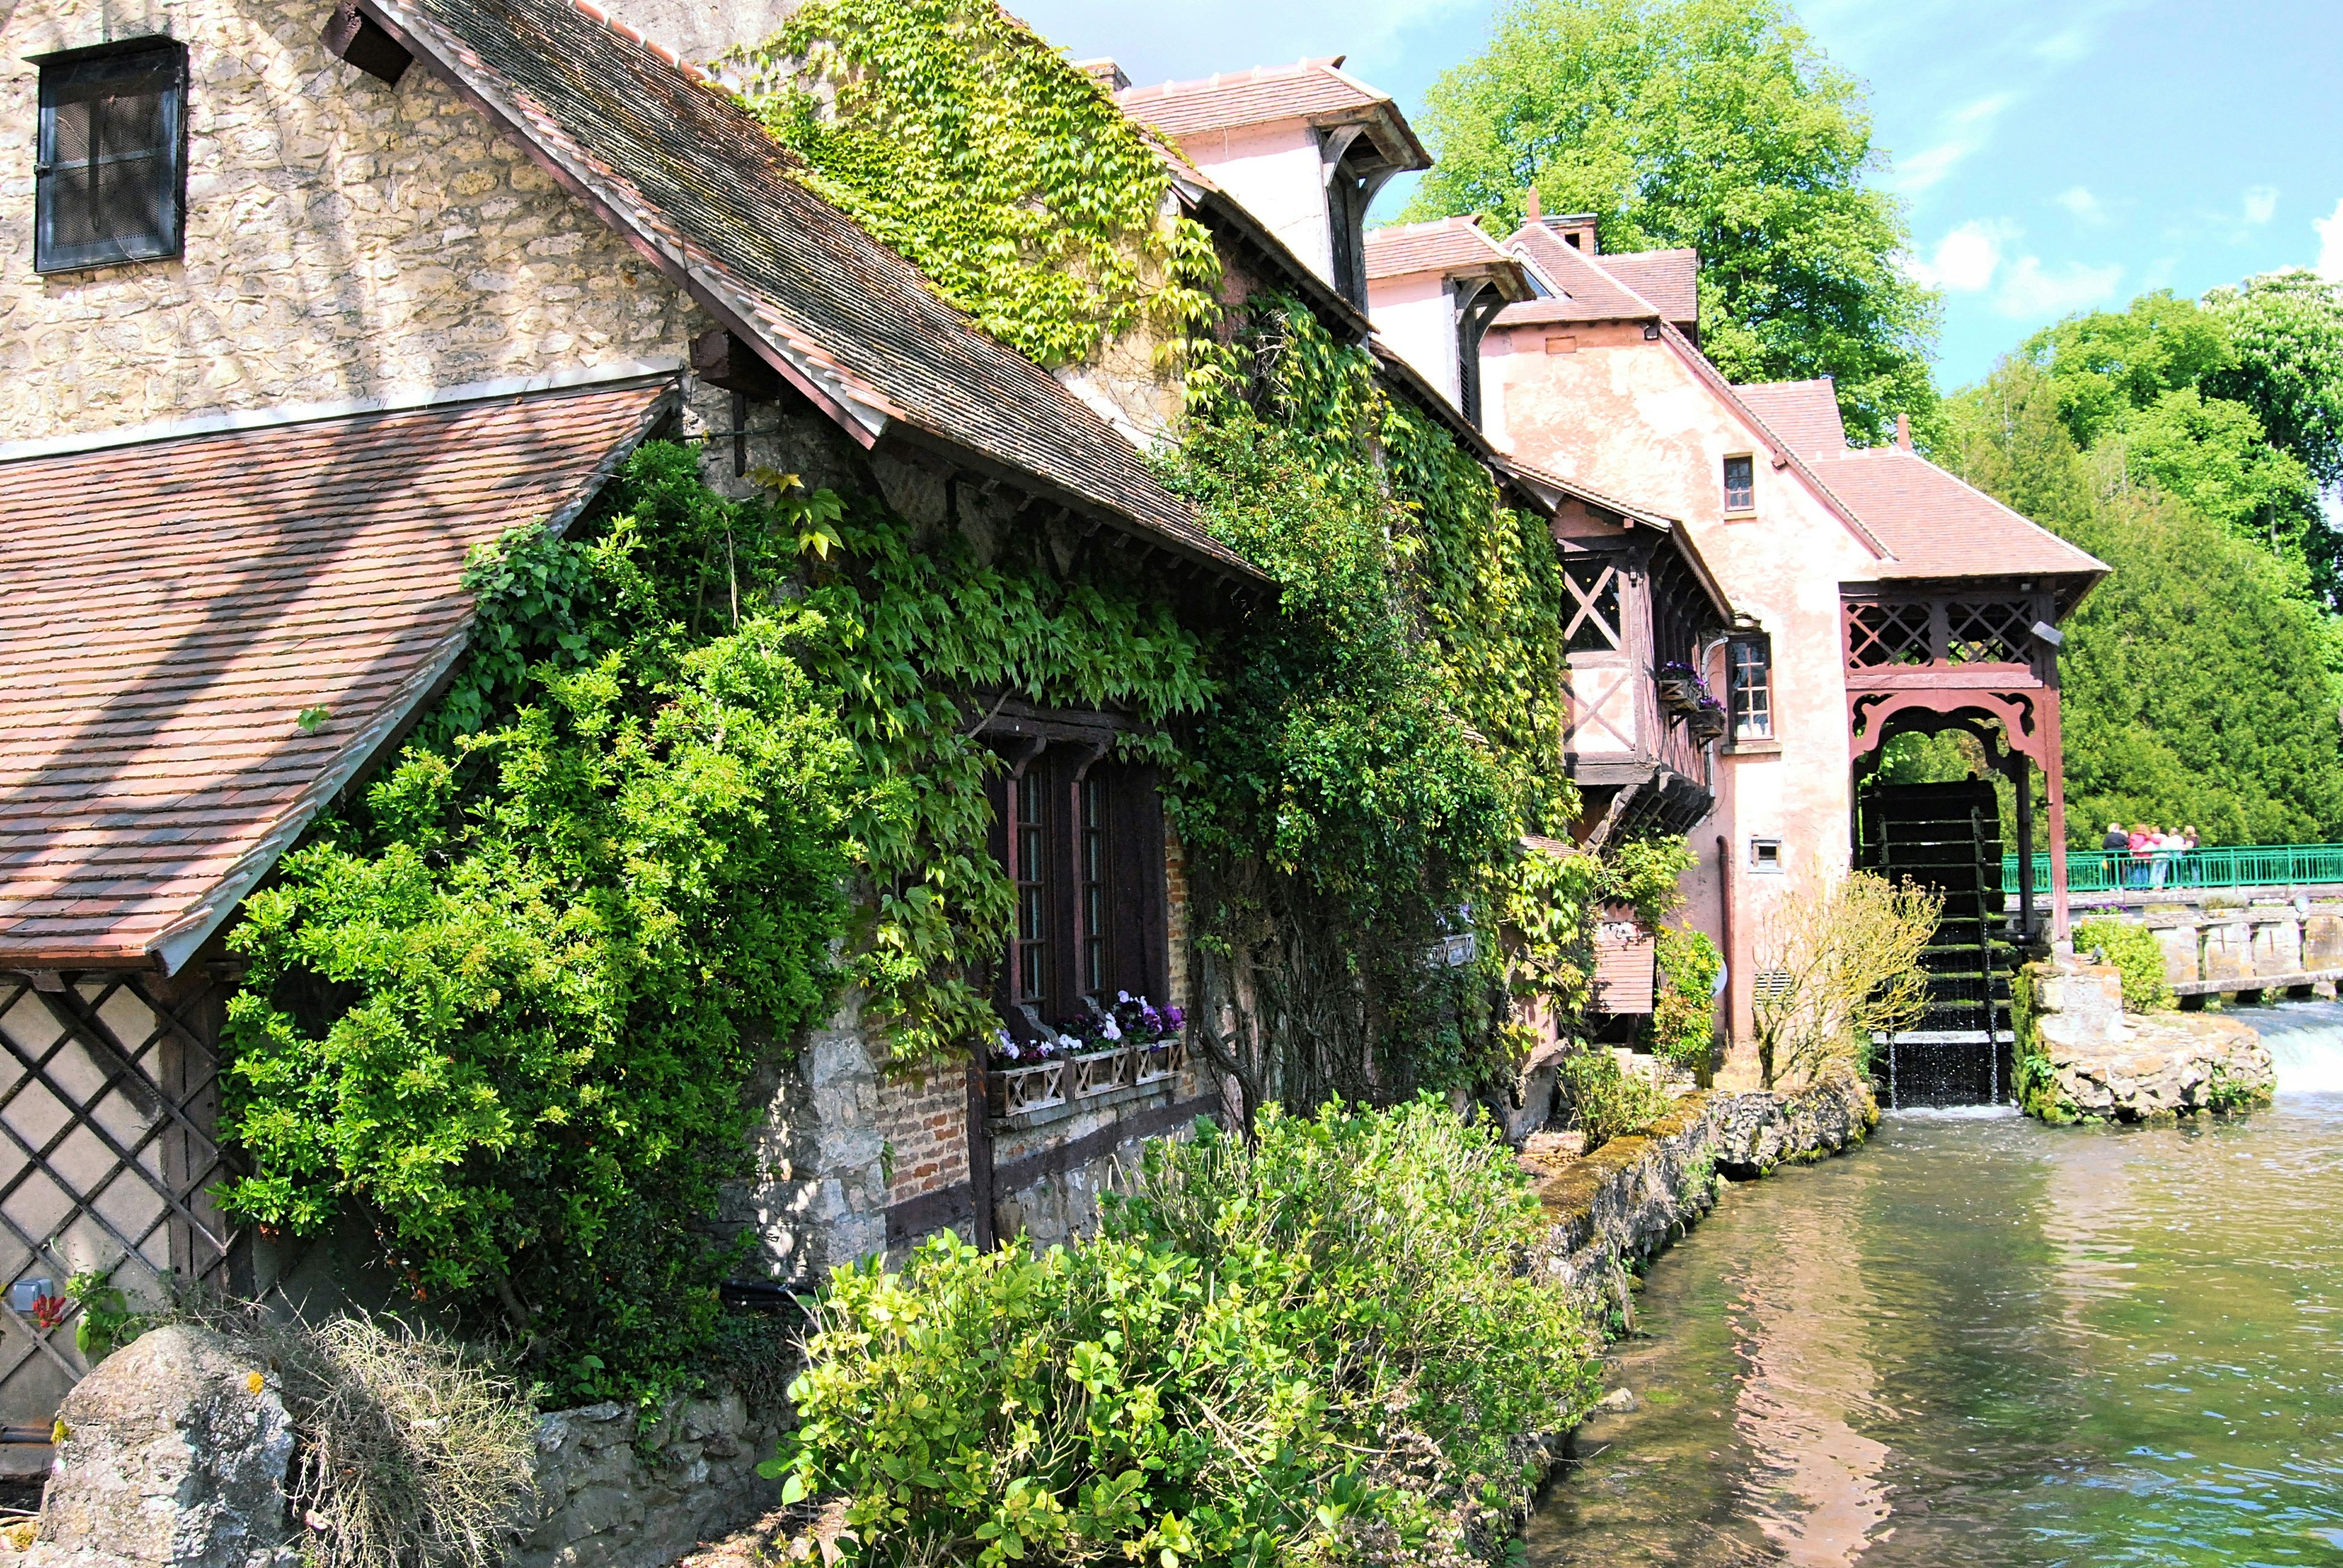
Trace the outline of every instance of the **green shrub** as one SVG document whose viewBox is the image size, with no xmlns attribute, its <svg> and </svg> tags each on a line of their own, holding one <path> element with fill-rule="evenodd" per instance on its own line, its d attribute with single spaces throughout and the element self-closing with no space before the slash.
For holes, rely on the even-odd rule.
<svg viewBox="0 0 2343 1568">
<path fill-rule="evenodd" d="M 2084 921 L 2075 928 L 2074 947 L 2080 955 L 2097 950 L 2120 971 L 2123 1005 L 2127 1012 L 2144 1013 L 2173 1006 L 2175 997 L 2166 979 L 2164 954 L 2151 930 L 2110 918 Z"/>
<path fill-rule="evenodd" d="M 1589 1152 L 1614 1138 L 1646 1132 L 1667 1111 L 1671 1102 L 1667 1095 L 1644 1078 L 1624 1072 L 1610 1048 L 1594 1044 L 1564 1058 L 1560 1068 L 1560 1079 L 1573 1124 L 1585 1134 L 1585 1151 Z"/>
<path fill-rule="evenodd" d="M 1518 1268 L 1541 1223 L 1523 1177 L 1500 1141 L 1428 1099 L 1381 1112 L 1333 1104 L 1307 1121 L 1264 1107 L 1252 1144 L 1202 1128 L 1192 1144 L 1151 1144 L 1132 1196 L 1110 1201 L 1102 1235 L 1033 1257 L 1020 1247 L 983 1255 L 946 1235 L 925 1245 L 900 1275 L 872 1264 L 840 1270 L 817 1313 L 808 1370 L 791 1390 L 801 1423 L 772 1466 L 789 1501 L 838 1493 L 850 1560 L 1279 1564 L 1342 1560 L 1423 1561 L 1457 1542 L 1483 1510 L 1520 1502 L 1528 1479 L 1520 1436 L 1568 1426 L 1594 1396 L 1593 1338 L 1564 1302 Z"/>
<path fill-rule="evenodd" d="M 1655 954 L 1659 982 L 1651 1030 L 1654 1050 L 1660 1057 L 1696 1072 L 1710 1066 L 1715 1044 L 1715 982 L 1723 969 L 1724 958 L 1714 942 L 1698 930 L 1664 926 L 1658 932 Z"/>
</svg>

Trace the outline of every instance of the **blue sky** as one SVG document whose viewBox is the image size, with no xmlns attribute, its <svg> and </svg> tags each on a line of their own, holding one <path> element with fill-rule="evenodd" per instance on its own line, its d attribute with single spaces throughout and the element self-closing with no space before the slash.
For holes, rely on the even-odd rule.
<svg viewBox="0 0 2343 1568">
<path fill-rule="evenodd" d="M 1938 378 L 1947 388 L 1976 379 L 2030 330 L 2073 310 L 2118 304 L 2150 287 L 2188 294 L 2282 266 L 2317 266 L 2343 278 L 2343 0 L 1806 0 L 1800 15 L 1831 59 L 1868 84 L 1877 142 L 1893 158 L 1880 178 L 1910 204 L 1915 267 L 1946 292 Z M 1412 110 L 1440 72 L 1478 50 L 1492 8 L 1490 0 L 1184 0 L 1143 6 L 1098 0 L 1010 0 L 1013 9 L 1079 56 L 1111 55 L 1141 84 L 1336 52 Z"/>
</svg>

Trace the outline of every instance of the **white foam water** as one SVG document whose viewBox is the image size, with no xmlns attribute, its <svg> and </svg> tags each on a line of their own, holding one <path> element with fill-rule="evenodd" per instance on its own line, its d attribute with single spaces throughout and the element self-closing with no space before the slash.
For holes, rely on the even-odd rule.
<svg viewBox="0 0 2343 1568">
<path fill-rule="evenodd" d="M 2283 1003 L 2266 1008 L 2239 1010 L 2236 1016 L 2256 1030 L 2272 1056 L 2277 1074 L 2277 1091 L 2280 1096 L 2343 1094 L 2343 1002 L 2313 1001 Z"/>
<path fill-rule="evenodd" d="M 2006 1119 L 2023 1114 L 2015 1104 L 1974 1104 L 1940 1107 L 1910 1107 L 1882 1112 L 1901 1121 L 1975 1121 Z"/>
</svg>

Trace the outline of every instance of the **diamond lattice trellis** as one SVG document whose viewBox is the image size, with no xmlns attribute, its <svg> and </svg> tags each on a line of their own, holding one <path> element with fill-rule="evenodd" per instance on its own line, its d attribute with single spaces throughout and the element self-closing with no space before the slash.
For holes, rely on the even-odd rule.
<svg viewBox="0 0 2343 1568">
<path fill-rule="evenodd" d="M 72 1274 L 95 1269 L 134 1298 L 153 1301 L 169 1273 L 246 1292 L 238 1236 L 208 1193 L 230 1170 L 216 1140 L 218 1061 L 212 988 L 203 982 L 170 984 L 153 976 L 70 976 L 51 990 L 15 977 L 0 978 L 0 1285 L 45 1281 L 59 1294 Z M 85 1367 L 74 1346 L 71 1319 L 44 1329 L 13 1290 L 0 1291 L 0 1422 L 44 1425 Z"/>
</svg>

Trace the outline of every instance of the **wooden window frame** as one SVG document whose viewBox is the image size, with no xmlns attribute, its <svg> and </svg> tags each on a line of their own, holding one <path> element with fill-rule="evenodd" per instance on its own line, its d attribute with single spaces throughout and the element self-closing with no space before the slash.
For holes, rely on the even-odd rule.
<svg viewBox="0 0 2343 1568">
<path fill-rule="evenodd" d="M 1769 637 L 1761 634 L 1734 636 L 1726 644 L 1726 685 L 1730 739 L 1734 741 L 1775 739 L 1775 686 Z M 1757 672 L 1757 679 L 1748 678 L 1752 668 Z"/>
<path fill-rule="evenodd" d="M 1757 468 L 1755 453 L 1727 453 L 1722 458 L 1720 476 L 1723 491 L 1725 514 L 1729 517 L 1753 517 L 1756 511 L 1755 489 Z M 1736 463 L 1748 465 L 1748 483 L 1741 501 L 1735 502 L 1732 476 Z"/>
<path fill-rule="evenodd" d="M 1111 1007 L 1119 990 L 1166 1002 L 1169 973 L 1169 892 L 1160 779 L 1153 767 L 1122 760 L 1112 754 L 1119 726 L 1092 716 L 1026 709 L 986 732 L 1005 762 L 993 790 L 993 851 L 1018 899 L 995 985 L 996 1005 L 1016 1039 L 1053 1033 L 1090 1011 L 1090 1000 Z"/>
</svg>

